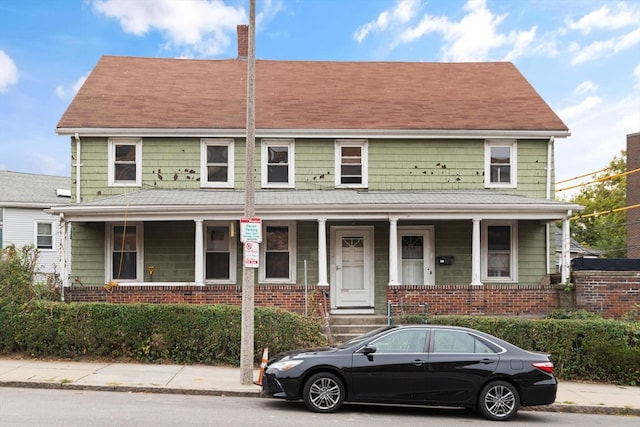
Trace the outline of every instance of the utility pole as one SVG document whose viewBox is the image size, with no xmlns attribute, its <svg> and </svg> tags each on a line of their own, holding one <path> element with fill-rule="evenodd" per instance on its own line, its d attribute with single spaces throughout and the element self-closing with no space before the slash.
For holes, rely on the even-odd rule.
<svg viewBox="0 0 640 427">
<path fill-rule="evenodd" d="M 246 157 L 245 199 L 244 216 L 248 218 L 255 217 L 255 166 L 254 162 L 255 148 L 255 0 L 249 0 L 250 6 L 248 41 L 248 47 L 247 96 L 247 118 Z M 243 265 L 242 307 L 241 336 L 241 353 L 240 357 L 241 379 L 241 385 L 253 385 L 254 341 L 254 297 L 255 273 L 254 268 Z"/>
</svg>

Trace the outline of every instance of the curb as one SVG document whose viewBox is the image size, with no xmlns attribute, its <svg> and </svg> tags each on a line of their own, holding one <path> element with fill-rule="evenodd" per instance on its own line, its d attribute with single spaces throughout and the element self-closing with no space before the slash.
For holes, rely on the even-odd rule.
<svg viewBox="0 0 640 427">
<path fill-rule="evenodd" d="M 256 398 L 261 397 L 260 391 L 237 391 L 202 389 L 187 389 L 160 387 L 138 386 L 127 386 L 115 385 L 111 386 L 83 385 L 70 383 L 46 382 L 12 381 L 0 381 L 0 387 L 28 388 L 39 389 L 81 390 L 98 391 L 133 393 L 145 393 L 189 395 L 221 396 L 240 397 L 249 397 Z"/>
<path fill-rule="evenodd" d="M 70 383 L 46 382 L 12 381 L 0 381 L 0 387 L 31 388 L 40 389 L 82 390 L 133 393 L 146 393 L 190 395 L 243 397 L 256 398 L 265 398 L 260 391 L 236 391 L 185 389 L 159 387 L 137 386 L 122 386 L 118 385 L 108 386 L 82 385 Z M 558 404 L 540 406 L 526 407 L 519 408 L 521 411 L 544 412 L 572 413 L 627 416 L 636 416 L 640 417 L 640 409 L 621 407 L 589 406 Z"/>
</svg>

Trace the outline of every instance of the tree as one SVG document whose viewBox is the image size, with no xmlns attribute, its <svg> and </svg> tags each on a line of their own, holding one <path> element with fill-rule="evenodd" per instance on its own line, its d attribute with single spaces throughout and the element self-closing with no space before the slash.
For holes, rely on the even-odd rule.
<svg viewBox="0 0 640 427">
<path fill-rule="evenodd" d="M 584 210 L 580 212 L 578 218 L 571 220 L 571 236 L 584 246 L 602 251 L 603 257 L 617 258 L 626 256 L 626 211 L 613 211 L 626 206 L 626 176 L 620 174 L 626 172 L 626 151 L 622 150 L 619 157 L 615 156 L 610 162 L 607 169 L 603 172 L 595 174 L 591 183 L 583 187 L 580 192 L 571 198 L 571 202 L 584 206 Z"/>
</svg>

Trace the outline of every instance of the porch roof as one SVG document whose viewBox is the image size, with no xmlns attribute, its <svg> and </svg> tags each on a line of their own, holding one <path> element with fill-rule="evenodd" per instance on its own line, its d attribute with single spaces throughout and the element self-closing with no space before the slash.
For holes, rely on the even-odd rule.
<svg viewBox="0 0 640 427">
<path fill-rule="evenodd" d="M 255 199 L 255 211 L 257 216 L 267 219 L 310 220 L 321 218 L 341 220 L 374 219 L 495 219 L 533 219 L 549 221 L 563 219 L 573 211 L 581 209 L 579 205 L 540 198 L 535 198 L 489 190 L 442 190 L 420 191 L 292 190 L 269 190 L 256 190 Z M 237 219 L 243 215 L 245 194 L 243 190 L 211 190 L 207 189 L 185 190 L 149 189 L 51 209 L 56 213 L 63 213 L 70 221 L 115 221 L 125 219 L 135 221 L 210 219 Z"/>
</svg>

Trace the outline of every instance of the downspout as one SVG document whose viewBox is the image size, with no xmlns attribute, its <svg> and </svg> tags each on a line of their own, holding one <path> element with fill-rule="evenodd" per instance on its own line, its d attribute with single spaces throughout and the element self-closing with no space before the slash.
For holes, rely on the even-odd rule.
<svg viewBox="0 0 640 427">
<path fill-rule="evenodd" d="M 75 133 L 74 137 L 76 142 L 76 163 L 72 166 L 76 166 L 76 203 L 80 203 L 81 199 L 80 192 L 80 186 L 81 178 L 80 180 L 81 164 L 81 147 L 79 134 Z"/>
<path fill-rule="evenodd" d="M 551 180 L 553 176 L 552 172 L 553 164 L 553 160 L 552 158 L 553 154 L 554 136 L 551 136 L 548 142 L 547 163 L 547 171 L 546 192 L 546 196 L 547 200 L 551 200 Z M 550 249 L 550 225 L 548 221 L 545 225 L 545 248 L 546 270 L 547 275 L 551 274 Z"/>
<path fill-rule="evenodd" d="M 59 241 L 59 268 L 61 279 L 60 289 L 59 289 L 61 301 L 65 300 L 64 290 L 69 283 L 69 277 L 67 257 L 68 237 L 67 224 L 63 213 L 59 213 L 59 233 L 58 237 Z"/>
</svg>

